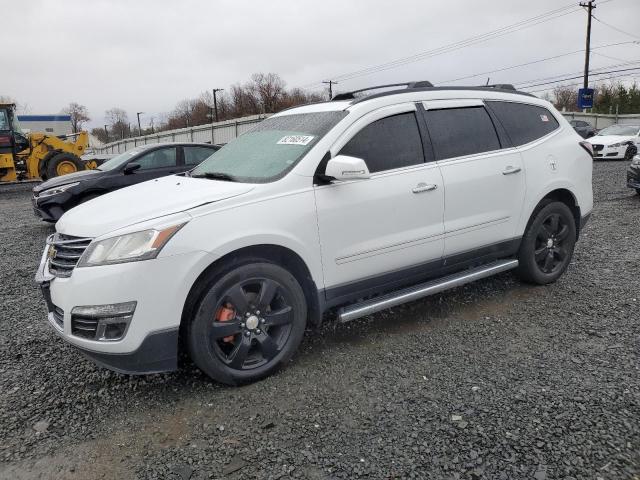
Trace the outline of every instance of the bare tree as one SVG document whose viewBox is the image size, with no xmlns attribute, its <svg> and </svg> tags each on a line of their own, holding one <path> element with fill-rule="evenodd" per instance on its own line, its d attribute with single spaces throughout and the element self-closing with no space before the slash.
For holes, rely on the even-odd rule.
<svg viewBox="0 0 640 480">
<path fill-rule="evenodd" d="M 86 107 L 75 102 L 71 102 L 68 107 L 63 110 L 63 112 L 71 116 L 72 131 L 75 133 L 79 132 L 82 128 L 83 124 L 91 120 L 88 111 Z"/>
<path fill-rule="evenodd" d="M 554 106 L 559 110 L 564 111 L 578 111 L 577 104 L 577 92 L 575 88 L 569 87 L 564 85 L 560 85 L 553 89 Z"/>
<path fill-rule="evenodd" d="M 105 117 L 111 126 L 111 130 L 116 137 L 124 138 L 126 133 L 128 129 L 128 116 L 126 111 L 117 107 L 113 108 L 105 112 Z"/>
</svg>

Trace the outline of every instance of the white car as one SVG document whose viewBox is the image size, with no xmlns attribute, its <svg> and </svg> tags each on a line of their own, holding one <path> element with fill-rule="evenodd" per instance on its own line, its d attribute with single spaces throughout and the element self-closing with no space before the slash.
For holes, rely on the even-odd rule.
<svg viewBox="0 0 640 480">
<path fill-rule="evenodd" d="M 594 158 L 618 159 L 631 160 L 637 152 L 640 145 L 640 125 L 632 125 L 616 124 L 602 130 L 596 135 L 585 140 L 593 145 L 594 153 Z"/>
<path fill-rule="evenodd" d="M 264 377 L 286 363 L 297 349 L 307 325 L 319 325 L 326 310 L 336 308 L 338 319 L 346 321 L 513 268 L 526 281 L 543 285 L 555 281 L 568 267 L 576 240 L 592 209 L 592 157 L 588 147 L 550 103 L 507 86 L 440 88 L 421 82 L 371 95 L 342 94 L 329 101 L 281 111 L 219 150 L 188 174 L 157 179 L 101 196 L 67 212 L 56 224 L 56 233 L 48 239 L 37 276 L 49 308 L 48 322 L 61 337 L 100 364 L 123 373 L 149 373 L 176 369 L 181 348 L 208 375 L 223 383 L 238 384 Z"/>
</svg>

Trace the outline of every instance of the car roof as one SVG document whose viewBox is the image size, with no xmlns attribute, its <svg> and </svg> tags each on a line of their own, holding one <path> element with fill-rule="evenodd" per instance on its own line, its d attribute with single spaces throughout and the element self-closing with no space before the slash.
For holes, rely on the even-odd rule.
<svg viewBox="0 0 640 480">
<path fill-rule="evenodd" d="M 409 102 L 424 102 L 440 100 L 464 100 L 468 99 L 497 100 L 532 104 L 548 108 L 552 105 L 548 102 L 532 95 L 514 90 L 489 87 L 425 87 L 423 88 L 402 89 L 383 93 L 365 96 L 361 98 L 329 101 L 313 103 L 284 110 L 272 116 L 274 117 L 297 114 L 336 111 L 368 111 L 395 104 Z"/>
</svg>

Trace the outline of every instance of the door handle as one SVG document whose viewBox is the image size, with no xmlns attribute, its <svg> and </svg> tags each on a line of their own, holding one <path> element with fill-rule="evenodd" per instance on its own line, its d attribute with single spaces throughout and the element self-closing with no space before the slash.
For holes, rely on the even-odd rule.
<svg viewBox="0 0 640 480">
<path fill-rule="evenodd" d="M 430 191 L 432 191 L 437 189 L 437 185 L 433 184 L 419 183 L 419 184 L 411 190 L 415 194 Z"/>
<path fill-rule="evenodd" d="M 507 166 L 505 170 L 502 171 L 503 176 L 504 175 L 508 175 L 517 173 L 521 171 L 521 167 L 519 167 Z"/>
</svg>

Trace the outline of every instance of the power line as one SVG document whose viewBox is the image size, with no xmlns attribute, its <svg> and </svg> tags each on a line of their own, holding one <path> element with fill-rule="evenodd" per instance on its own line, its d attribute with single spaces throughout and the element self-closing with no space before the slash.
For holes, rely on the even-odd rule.
<svg viewBox="0 0 640 480">
<path fill-rule="evenodd" d="M 570 77 L 557 80 L 553 81 L 536 84 L 524 86 L 520 88 L 530 88 L 557 83 L 560 83 L 564 81 L 578 79 L 576 78 L 581 78 L 581 75 L 578 76 Z M 640 67 L 635 67 L 631 68 L 614 70 L 597 73 L 593 73 L 594 76 L 599 75 L 622 72 L 637 70 L 640 70 Z"/>
<path fill-rule="evenodd" d="M 428 50 L 423 52 L 359 70 L 339 75 L 335 75 L 331 77 L 339 81 L 344 81 L 390 69 L 395 68 L 427 58 L 447 53 L 509 34 L 548 21 L 549 21 L 580 10 L 574 4 L 570 4 L 563 7 L 553 10 L 544 13 L 486 33 L 478 35 L 434 49 Z M 301 87 L 306 88 L 317 85 L 317 82 Z"/>
<path fill-rule="evenodd" d="M 566 72 L 566 73 L 532 79 L 516 83 L 514 84 L 517 86 L 522 86 L 522 88 L 527 88 L 527 84 L 541 81 L 558 79 L 558 78 L 567 76 L 568 75 L 576 75 L 581 72 Z M 636 61 L 624 62 L 620 64 L 615 64 L 597 68 L 591 71 L 597 72 L 606 69 L 621 67 L 627 65 L 640 63 L 640 59 Z"/>
<path fill-rule="evenodd" d="M 614 30 L 627 35 L 634 38 L 639 39 L 640 39 L 640 36 L 630 33 L 612 25 L 600 19 L 594 15 L 592 15 L 593 18 L 600 23 Z"/>
<path fill-rule="evenodd" d="M 448 80 L 436 83 L 440 85 L 485 75 L 497 73 L 518 68 L 559 58 L 579 53 L 584 52 L 584 48 L 579 50 L 577 50 L 535 60 L 528 62 L 483 72 L 469 75 Z M 630 41 L 621 42 L 593 47 L 592 50 L 627 44 L 633 44 L 638 42 Z"/>
<path fill-rule="evenodd" d="M 373 67 L 349 74 L 345 74 L 337 77 L 342 81 L 350 80 L 358 77 L 365 76 L 403 66 L 419 61 L 452 52 L 497 38 L 552 20 L 577 11 L 579 9 L 574 9 L 569 11 L 545 18 L 540 19 L 534 23 L 526 22 L 522 22 L 481 35 L 448 45 L 411 57 L 409 57 Z"/>
<path fill-rule="evenodd" d="M 597 81 L 602 82 L 602 81 L 629 77 L 634 78 L 636 74 L 623 74 L 621 75 L 613 75 L 609 77 L 606 77 L 597 79 Z M 546 88 L 542 89 L 530 91 L 527 92 L 532 94 L 536 93 L 548 91 L 551 89 L 549 88 Z M 578 86 L 582 84 L 582 82 L 577 82 L 579 83 L 567 84 L 561 86 L 563 87 L 569 87 Z"/>
</svg>

